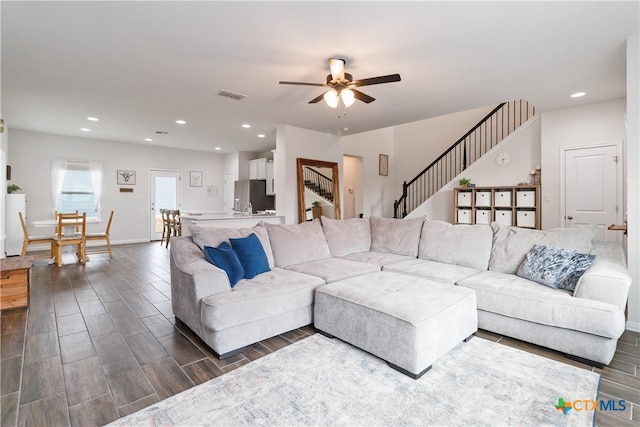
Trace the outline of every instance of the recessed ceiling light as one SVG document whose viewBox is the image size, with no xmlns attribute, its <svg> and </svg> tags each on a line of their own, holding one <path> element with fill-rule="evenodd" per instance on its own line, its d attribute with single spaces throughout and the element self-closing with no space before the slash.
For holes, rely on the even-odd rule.
<svg viewBox="0 0 640 427">
<path fill-rule="evenodd" d="M 144 140 L 147 142 L 151 142 L 154 141 L 150 138 L 145 138 Z"/>
<path fill-rule="evenodd" d="M 247 129 L 251 127 L 251 125 L 249 124 L 243 124 L 242 126 L 243 128 L 247 128 Z"/>
<path fill-rule="evenodd" d="M 186 124 L 186 121 L 182 120 L 176 120 L 176 123 L 180 125 L 182 125 Z"/>
<path fill-rule="evenodd" d="M 99 121 L 99 119 L 95 117 L 87 117 L 87 120 L 95 122 Z"/>
<path fill-rule="evenodd" d="M 217 151 L 221 150 L 221 147 L 215 147 L 214 150 L 218 150 Z"/>
<path fill-rule="evenodd" d="M 80 130 L 84 132 L 90 132 L 91 130 L 87 128 L 81 128 Z"/>
<path fill-rule="evenodd" d="M 574 98 L 578 98 L 583 96 L 587 94 L 584 92 L 576 92 L 570 95 L 572 96 L 570 97 Z"/>
<path fill-rule="evenodd" d="M 263 134 L 258 134 L 257 137 L 260 138 L 265 138 L 265 135 Z"/>
</svg>

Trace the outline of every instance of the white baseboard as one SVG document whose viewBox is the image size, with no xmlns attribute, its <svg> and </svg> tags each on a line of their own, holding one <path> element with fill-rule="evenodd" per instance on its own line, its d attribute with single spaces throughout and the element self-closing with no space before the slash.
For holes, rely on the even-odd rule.
<svg viewBox="0 0 640 427">
<path fill-rule="evenodd" d="M 147 243 L 151 242 L 147 239 L 133 239 L 129 240 L 125 240 L 113 241 L 111 243 L 112 246 L 123 244 L 142 243 Z M 30 245 L 27 253 L 33 251 L 42 251 L 50 249 L 49 245 L 45 244 L 38 245 Z M 105 246 L 104 241 L 97 241 L 93 242 L 89 242 L 87 247 L 100 246 Z"/>
<path fill-rule="evenodd" d="M 627 321 L 626 324 L 626 329 L 632 331 L 636 332 L 640 332 L 640 323 L 633 322 L 629 321 Z"/>
</svg>

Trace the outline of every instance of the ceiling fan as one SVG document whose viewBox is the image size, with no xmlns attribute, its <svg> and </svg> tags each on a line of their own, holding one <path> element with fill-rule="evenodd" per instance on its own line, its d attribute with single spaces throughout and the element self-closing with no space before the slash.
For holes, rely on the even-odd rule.
<svg viewBox="0 0 640 427">
<path fill-rule="evenodd" d="M 345 59 L 329 58 L 329 66 L 331 73 L 326 78 L 326 83 L 317 83 L 299 82 L 279 81 L 280 84 L 328 87 L 331 89 L 309 101 L 310 105 L 324 99 L 331 108 L 337 108 L 341 99 L 347 108 L 352 105 L 356 99 L 366 103 L 371 103 L 376 99 L 356 89 L 357 87 L 401 81 L 400 74 L 394 74 L 357 80 L 354 81 L 352 75 L 344 71 L 345 63 Z"/>
</svg>

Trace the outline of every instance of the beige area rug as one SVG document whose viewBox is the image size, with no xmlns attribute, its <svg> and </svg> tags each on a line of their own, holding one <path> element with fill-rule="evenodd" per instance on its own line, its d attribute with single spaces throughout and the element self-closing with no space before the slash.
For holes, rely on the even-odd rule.
<svg viewBox="0 0 640 427">
<path fill-rule="evenodd" d="M 458 346 L 434 364 L 432 369 L 416 381 L 388 367 L 384 361 L 341 341 L 316 334 L 251 363 L 114 422 L 115 426 L 229 426 L 244 425 L 291 426 L 347 426 L 426 425 L 449 426 L 491 425 L 496 426 L 593 425 L 593 412 L 569 410 L 566 415 L 555 407 L 559 400 L 596 399 L 599 378 L 597 374 L 476 337 Z"/>
</svg>

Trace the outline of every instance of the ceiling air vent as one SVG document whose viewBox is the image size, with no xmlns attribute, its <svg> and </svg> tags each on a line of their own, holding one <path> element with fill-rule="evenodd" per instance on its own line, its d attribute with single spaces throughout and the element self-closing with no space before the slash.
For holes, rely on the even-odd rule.
<svg viewBox="0 0 640 427">
<path fill-rule="evenodd" d="M 227 97 L 236 100 L 241 100 L 247 97 L 247 95 L 245 95 L 238 93 L 222 89 L 218 93 L 219 96 Z"/>
</svg>

